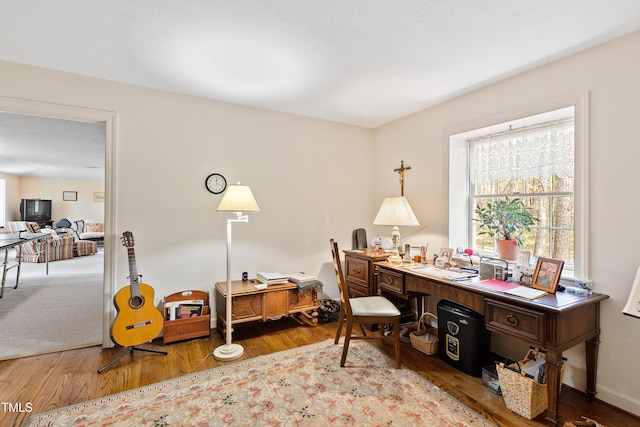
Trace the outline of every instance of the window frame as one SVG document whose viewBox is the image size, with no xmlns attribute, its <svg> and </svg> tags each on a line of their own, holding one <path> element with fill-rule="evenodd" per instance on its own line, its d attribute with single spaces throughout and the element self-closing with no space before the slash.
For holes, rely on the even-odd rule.
<svg viewBox="0 0 640 427">
<path fill-rule="evenodd" d="M 531 118 L 538 118 L 541 122 L 552 111 L 573 107 L 575 132 L 574 159 L 575 164 L 574 187 L 574 206 L 575 212 L 574 239 L 574 270 L 563 272 L 563 278 L 574 278 L 588 279 L 590 274 L 589 257 L 589 118 L 589 93 L 585 92 L 536 105 L 528 106 L 449 129 L 445 133 L 446 141 L 448 145 L 448 177 L 445 181 L 449 187 L 445 192 L 448 196 L 447 222 L 448 226 L 448 247 L 469 246 L 472 232 L 469 219 L 474 217 L 468 202 L 469 186 L 469 162 L 467 144 L 467 139 L 472 136 L 477 136 L 477 130 L 503 125 L 507 123 L 519 126 L 531 124 Z"/>
</svg>

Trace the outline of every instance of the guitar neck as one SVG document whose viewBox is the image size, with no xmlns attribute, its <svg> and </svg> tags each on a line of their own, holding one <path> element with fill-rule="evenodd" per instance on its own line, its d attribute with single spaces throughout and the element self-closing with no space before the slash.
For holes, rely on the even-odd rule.
<svg viewBox="0 0 640 427">
<path fill-rule="evenodd" d="M 129 276 L 132 296 L 139 296 L 140 294 L 139 277 L 136 266 L 135 253 L 133 247 L 127 248 L 128 255 L 129 271 Z"/>
</svg>

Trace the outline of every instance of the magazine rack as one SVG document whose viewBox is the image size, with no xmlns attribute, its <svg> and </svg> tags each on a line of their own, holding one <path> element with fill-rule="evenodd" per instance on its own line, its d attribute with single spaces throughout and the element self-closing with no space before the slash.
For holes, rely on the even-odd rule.
<svg viewBox="0 0 640 427">
<path fill-rule="evenodd" d="M 204 291 L 190 290 L 179 292 L 166 296 L 164 302 L 164 310 L 165 318 L 163 338 L 163 344 L 189 339 L 210 336 L 210 316 L 209 293 Z M 186 318 L 177 318 L 174 320 L 169 320 L 169 308 L 176 305 L 170 303 L 179 303 L 183 301 L 187 303 L 193 300 L 203 300 L 202 311 L 200 315 Z"/>
</svg>

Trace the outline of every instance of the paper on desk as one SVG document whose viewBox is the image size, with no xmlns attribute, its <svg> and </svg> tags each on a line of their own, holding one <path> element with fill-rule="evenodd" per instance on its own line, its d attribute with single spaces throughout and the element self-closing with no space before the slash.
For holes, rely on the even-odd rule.
<svg viewBox="0 0 640 427">
<path fill-rule="evenodd" d="M 540 290 L 524 286 L 518 286 L 518 287 L 504 291 L 505 293 L 526 298 L 531 299 L 535 299 L 544 296 L 548 292 Z"/>
<path fill-rule="evenodd" d="M 451 271 L 444 269 L 440 269 L 430 266 L 425 266 L 419 265 L 415 267 L 406 267 L 412 269 L 413 271 L 430 276 L 451 280 L 459 280 L 474 277 L 478 275 L 474 273 L 460 272 Z"/>
<path fill-rule="evenodd" d="M 515 283 L 496 280 L 494 279 L 490 279 L 486 280 L 483 280 L 474 284 L 475 286 L 491 290 L 496 291 L 504 292 L 511 289 L 517 288 L 519 285 L 515 284 Z"/>
</svg>

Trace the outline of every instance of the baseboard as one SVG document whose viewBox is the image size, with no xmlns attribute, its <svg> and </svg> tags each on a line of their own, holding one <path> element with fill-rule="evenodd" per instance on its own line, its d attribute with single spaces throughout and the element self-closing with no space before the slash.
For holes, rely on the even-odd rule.
<svg viewBox="0 0 640 427">
<path fill-rule="evenodd" d="M 620 393 L 607 387 L 597 386 L 597 393 L 596 398 L 601 401 L 605 402 L 607 404 L 620 409 L 636 416 L 640 416 L 640 401 L 629 396 Z"/>
</svg>

